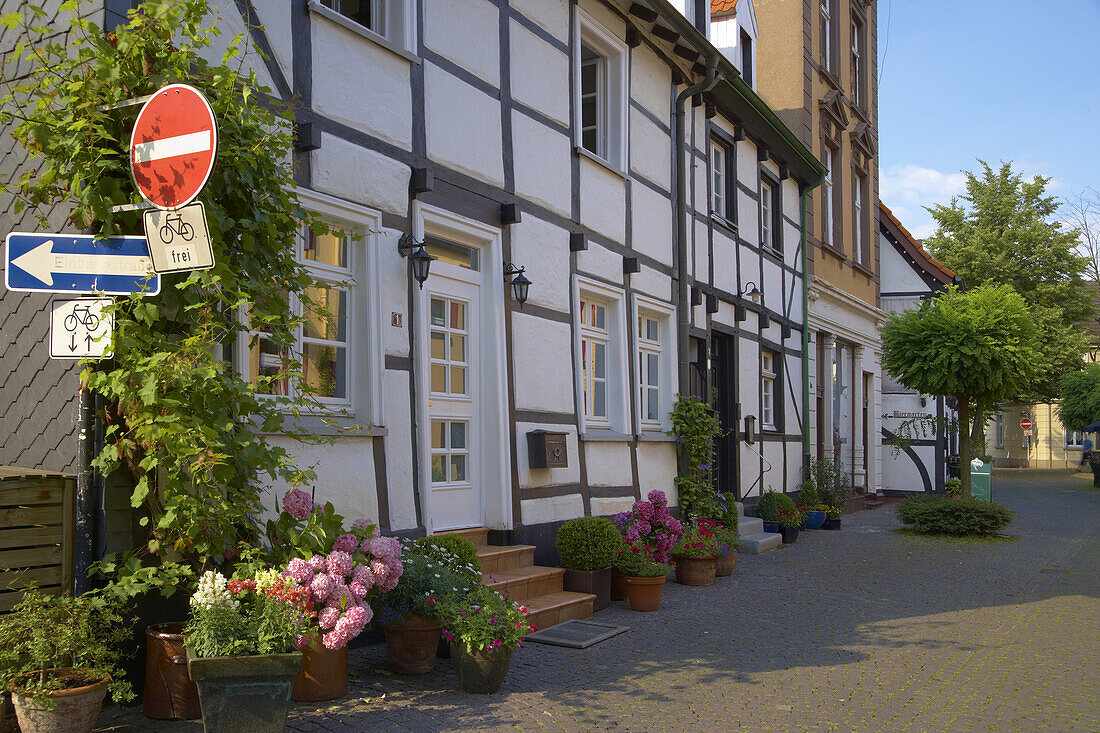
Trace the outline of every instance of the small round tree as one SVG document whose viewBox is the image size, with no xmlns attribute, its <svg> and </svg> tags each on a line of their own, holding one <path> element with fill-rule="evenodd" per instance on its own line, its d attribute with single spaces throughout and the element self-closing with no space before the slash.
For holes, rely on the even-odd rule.
<svg viewBox="0 0 1100 733">
<path fill-rule="evenodd" d="M 919 309 L 891 314 L 882 330 L 883 368 L 901 384 L 926 394 L 955 397 L 959 406 L 960 438 L 960 474 L 964 496 L 970 496 L 971 410 L 973 406 L 989 407 L 1024 390 L 1034 376 L 1038 348 L 1036 328 L 1023 298 L 1009 286 L 985 286 L 965 291 L 952 286 L 933 299 L 924 302 Z"/>
<path fill-rule="evenodd" d="M 1100 363 L 1089 363 L 1083 370 L 1065 375 L 1060 382 L 1060 402 L 1057 407 L 1058 417 L 1068 430 L 1081 431 L 1088 425 L 1100 418 Z"/>
</svg>

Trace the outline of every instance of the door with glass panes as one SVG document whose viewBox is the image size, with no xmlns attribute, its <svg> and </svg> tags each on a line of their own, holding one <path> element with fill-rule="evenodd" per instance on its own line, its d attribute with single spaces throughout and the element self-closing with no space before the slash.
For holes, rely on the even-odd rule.
<svg viewBox="0 0 1100 733">
<path fill-rule="evenodd" d="M 431 529 L 435 531 L 480 526 L 483 522 L 482 493 L 480 483 L 480 418 L 478 367 L 478 307 L 479 285 L 468 281 L 473 273 L 469 271 L 456 272 L 463 280 L 444 276 L 447 271 L 459 268 L 441 262 L 433 264 L 432 275 L 428 282 L 427 330 L 429 335 L 429 455 Z"/>
</svg>

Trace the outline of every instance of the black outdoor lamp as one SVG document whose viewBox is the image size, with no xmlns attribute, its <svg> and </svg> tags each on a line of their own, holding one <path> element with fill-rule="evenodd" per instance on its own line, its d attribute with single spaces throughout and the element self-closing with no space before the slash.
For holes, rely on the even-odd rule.
<svg viewBox="0 0 1100 733">
<path fill-rule="evenodd" d="M 435 258 L 430 255 L 425 251 L 424 242 L 417 242 L 410 234 L 401 234 L 398 244 L 399 252 L 403 257 L 408 257 L 410 262 L 413 276 L 421 290 L 429 274 L 430 264 Z"/>
<path fill-rule="evenodd" d="M 738 298 L 746 298 L 755 304 L 759 303 L 762 295 L 762 291 L 757 286 L 754 282 L 751 281 L 745 285 L 745 289 L 738 291 Z"/>
<path fill-rule="evenodd" d="M 744 440 L 746 444 L 751 445 L 755 442 L 756 436 L 756 417 L 752 415 L 749 415 L 744 418 Z"/>
<path fill-rule="evenodd" d="M 510 283 L 513 297 L 520 306 L 522 308 L 528 297 L 529 289 L 532 283 L 524 274 L 526 268 L 518 267 L 511 263 L 504 263 L 504 278 L 506 283 Z"/>
</svg>

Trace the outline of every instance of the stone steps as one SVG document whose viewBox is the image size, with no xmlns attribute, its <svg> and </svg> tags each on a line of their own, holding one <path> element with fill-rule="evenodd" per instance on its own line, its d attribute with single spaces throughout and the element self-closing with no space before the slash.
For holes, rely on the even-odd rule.
<svg viewBox="0 0 1100 733">
<path fill-rule="evenodd" d="M 745 517 L 744 512 L 744 505 L 740 502 L 736 502 L 739 520 L 738 525 L 738 535 L 742 544 L 738 549 L 739 553 L 754 555 L 769 551 L 778 548 L 782 542 L 781 534 L 764 532 L 762 519 L 754 517 Z"/>
<path fill-rule="evenodd" d="M 530 566 L 507 570 L 497 571 L 483 575 L 483 583 L 497 591 L 510 600 L 521 601 L 562 590 L 562 578 L 565 571 L 561 568 L 538 566 Z"/>
</svg>

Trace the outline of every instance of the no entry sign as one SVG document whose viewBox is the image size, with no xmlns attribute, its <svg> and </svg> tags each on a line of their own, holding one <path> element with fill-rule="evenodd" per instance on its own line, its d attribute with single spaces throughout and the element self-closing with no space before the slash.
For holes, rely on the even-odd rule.
<svg viewBox="0 0 1100 733">
<path fill-rule="evenodd" d="M 130 146 L 131 169 L 135 183 L 144 198 L 160 209 L 178 209 L 190 203 L 203 188 L 213 168 L 217 144 L 216 122 L 210 105 L 198 90 L 186 84 L 172 84 L 160 89 L 142 106 L 134 126 Z"/>
<path fill-rule="evenodd" d="M 1020 420 L 1020 427 L 1025 431 L 1030 431 L 1033 426 L 1032 419 L 1025 417 Z"/>
</svg>

